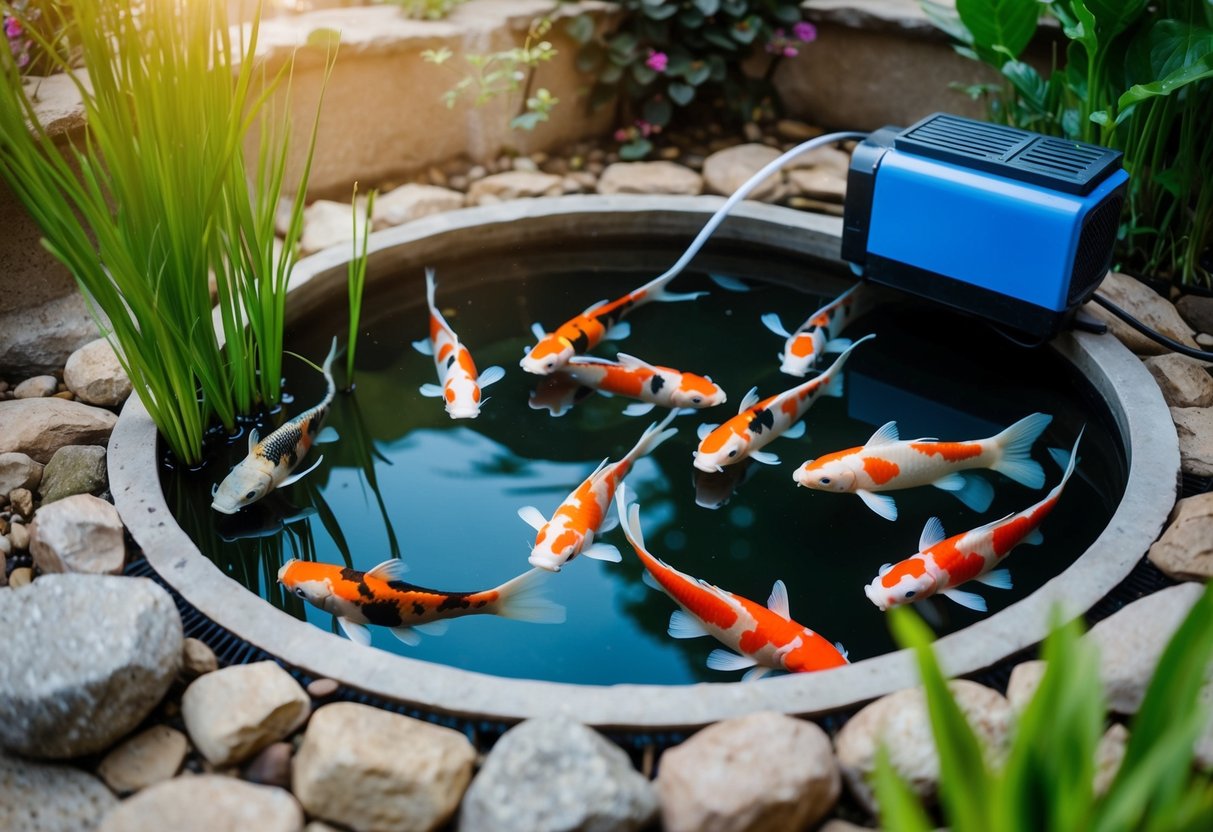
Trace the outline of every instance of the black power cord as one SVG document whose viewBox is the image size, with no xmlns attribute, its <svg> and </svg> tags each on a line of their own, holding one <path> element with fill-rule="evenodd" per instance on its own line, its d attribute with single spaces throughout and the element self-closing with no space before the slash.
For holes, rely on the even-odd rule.
<svg viewBox="0 0 1213 832">
<path fill-rule="evenodd" d="M 1136 330 L 1147 337 L 1175 352 L 1199 360 L 1213 362 L 1213 352 L 1194 349 L 1152 329 L 1117 305 L 1096 292 L 1092 297 L 1094 301 Z"/>
</svg>

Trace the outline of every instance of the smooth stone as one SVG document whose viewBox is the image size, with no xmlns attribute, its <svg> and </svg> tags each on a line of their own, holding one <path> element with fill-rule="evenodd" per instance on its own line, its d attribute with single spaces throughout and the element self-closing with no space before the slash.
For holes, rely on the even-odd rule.
<svg viewBox="0 0 1213 832">
<path fill-rule="evenodd" d="M 427 832 L 443 826 L 455 812 L 471 778 L 476 752 L 464 735 L 452 730 L 361 704 L 341 702 L 319 707 L 310 721 L 291 768 L 294 793 L 311 816 L 367 832 Z"/>
<path fill-rule="evenodd" d="M 251 784 L 234 778 L 216 775 L 201 775 L 176 778 L 145 789 L 124 801 L 106 815 L 99 828 L 100 832 L 242 832 L 298 832 L 303 828 L 304 816 L 297 801 L 284 789 Z"/>
<path fill-rule="evenodd" d="M 1203 349 L 1213 348 L 1213 334 L 1202 332 L 1196 335 L 1195 339 L 1198 345 Z"/>
<path fill-rule="evenodd" d="M 104 750 L 137 726 L 164 696 L 176 672 L 182 641 L 181 621 L 169 593 L 154 582 L 144 578 L 47 574 L 21 592 L 0 593 L 0 632 L 5 632 L 6 659 L 0 663 L 0 747 L 28 756 L 43 758 L 69 758 Z"/>
<path fill-rule="evenodd" d="M 634 769 L 626 754 L 593 730 L 562 716 L 527 720 L 507 731 L 494 746 L 465 796 L 458 823 L 459 832 L 493 829 L 502 832 L 556 832 L 564 830 L 638 830 L 649 826 L 658 812 L 658 799 L 651 783 Z"/>
<path fill-rule="evenodd" d="M 1153 356 L 1145 359 L 1144 364 L 1158 384 L 1169 407 L 1206 407 L 1213 406 L 1213 378 L 1200 361 L 1180 354 L 1170 353 L 1165 355 Z"/>
<path fill-rule="evenodd" d="M 263 785 L 277 786 L 289 789 L 291 773 L 291 760 L 293 748 L 290 742 L 275 742 L 264 748 L 245 765 L 241 773 L 242 779 Z"/>
<path fill-rule="evenodd" d="M 846 192 L 846 178 L 829 169 L 821 168 L 795 169 L 788 173 L 789 182 L 798 194 L 806 198 L 835 203 L 843 203 Z"/>
<path fill-rule="evenodd" d="M 1202 593 L 1203 585 L 1196 583 L 1183 583 L 1159 591 L 1134 601 L 1095 625 L 1085 637 L 1100 650 L 1100 676 L 1103 681 L 1108 706 L 1113 712 L 1126 715 L 1134 714 L 1140 706 L 1147 686 L 1166 644 Z"/>
<path fill-rule="evenodd" d="M 1194 329 L 1200 332 L 1213 332 L 1213 297 L 1191 294 L 1181 297 L 1176 303 L 1176 309 L 1184 320 Z"/>
<path fill-rule="evenodd" d="M 196 748 L 213 766 L 224 766 L 240 763 L 267 746 L 290 735 L 308 718 L 310 704 L 308 697 L 293 677 L 272 660 L 243 665 L 234 665 L 200 676 L 188 686 L 182 698 L 182 716 L 189 735 Z"/>
<path fill-rule="evenodd" d="M 327 678 L 320 678 L 314 680 L 307 685 L 306 689 L 309 696 L 315 699 L 324 699 L 329 697 L 336 693 L 339 688 L 339 683 L 335 680 Z"/>
<path fill-rule="evenodd" d="M 562 177 L 553 174 L 525 171 L 508 171 L 487 176 L 472 183 L 467 194 L 468 203 L 472 205 L 492 204 L 492 199 L 503 200 L 549 196 L 559 196 L 562 192 Z"/>
<path fill-rule="evenodd" d="M 184 734 L 166 725 L 155 725 L 125 740 L 109 752 L 98 766 L 97 773 L 116 794 L 129 794 L 172 778 L 181 767 L 188 749 L 188 741 Z"/>
<path fill-rule="evenodd" d="M 780 155 L 779 151 L 766 145 L 750 143 L 736 146 L 714 152 L 704 160 L 703 176 L 706 192 L 724 195 L 731 195 L 762 168 Z M 784 189 L 782 175 L 777 172 L 769 177 L 752 191 L 748 198 L 757 201 L 774 202 L 783 197 Z"/>
<path fill-rule="evenodd" d="M 13 400 L 0 402 L 0 453 L 19 452 L 42 464 L 46 464 L 58 449 L 67 445 L 106 445 L 116 422 L 116 416 L 107 410 L 76 402 L 52 397 L 41 399 Z"/>
<path fill-rule="evenodd" d="M 358 238 L 361 239 L 366 230 L 366 221 L 365 210 L 361 207 L 355 207 L 348 203 L 325 200 L 317 200 L 304 210 L 303 229 L 299 242 L 301 254 L 306 255 L 334 246 L 343 245 L 351 251 L 354 238 L 354 226 L 357 225 Z"/>
<path fill-rule="evenodd" d="M 874 772 L 877 749 L 884 742 L 892 765 L 913 792 L 923 799 L 934 799 L 938 789 L 940 768 L 922 688 L 910 688 L 887 695 L 866 706 L 847 722 L 835 738 L 835 748 L 843 777 L 852 793 L 866 809 L 875 814 L 877 807 L 869 780 Z M 993 690 L 966 680 L 952 680 L 948 686 L 992 762 L 1002 761 L 1014 716 L 1009 701 Z"/>
<path fill-rule="evenodd" d="M 28 528 L 22 523 L 13 522 L 10 527 L 8 534 L 8 538 L 12 546 L 15 551 L 24 551 L 28 550 L 30 542 L 30 534 Z"/>
<path fill-rule="evenodd" d="M 24 453 L 7 452 L 0 454 L 0 493 L 5 495 L 18 488 L 33 489 L 38 487 L 41 481 L 44 468 L 43 464 L 35 461 Z"/>
<path fill-rule="evenodd" d="M 812 827 L 833 809 L 841 790 L 841 777 L 828 736 L 816 724 L 772 712 L 761 712 L 711 725 L 663 754 L 657 783 L 664 829 L 669 832 L 771 832 Z"/>
<path fill-rule="evenodd" d="M 45 467 L 40 490 L 43 506 L 61 499 L 79 494 L 99 494 L 107 489 L 106 448 L 98 445 L 75 445 L 59 448 Z"/>
<path fill-rule="evenodd" d="M 1155 330 L 1190 347 L 1197 347 L 1193 337 L 1193 330 L 1186 324 L 1173 305 L 1140 281 L 1130 276 L 1110 271 L 1097 290 L 1110 301 Z M 1108 325 L 1111 332 L 1137 355 L 1160 355 L 1170 352 L 1167 348 L 1144 336 L 1092 300 L 1084 306 L 1085 311 Z"/>
<path fill-rule="evenodd" d="M 777 121 L 775 125 L 775 131 L 778 137 L 788 141 L 800 143 L 817 137 L 825 133 L 822 129 L 797 120 L 784 118 Z"/>
<path fill-rule="evenodd" d="M 618 162 L 607 167 L 597 182 L 597 191 L 601 194 L 664 194 L 697 195 L 703 192 L 703 178 L 693 170 L 670 161 L 655 161 L 651 162 Z"/>
<path fill-rule="evenodd" d="M 1129 733 L 1123 725 L 1117 723 L 1110 726 L 1098 742 L 1095 755 L 1094 793 L 1098 796 L 1106 794 L 1120 767 L 1125 755 Z"/>
<path fill-rule="evenodd" d="M 17 567 L 8 575 L 8 586 L 12 589 L 17 589 L 32 584 L 33 580 L 33 572 L 31 568 L 27 567 Z"/>
<path fill-rule="evenodd" d="M 182 655 L 182 674 L 188 682 L 218 669 L 218 660 L 212 649 L 202 641 L 192 637 L 184 639 Z"/>
<path fill-rule="evenodd" d="M 1171 407 L 1170 411 L 1178 434 L 1181 459 L 1181 471 L 1199 477 L 1213 477 L 1213 407 L 1195 408 L 1181 408 Z"/>
<path fill-rule="evenodd" d="M 1020 663 L 1014 667 L 1008 681 L 1006 696 L 1016 714 L 1023 713 L 1038 689 L 1046 668 L 1046 662 L 1042 660 L 1031 660 Z"/>
<path fill-rule="evenodd" d="M 1172 578 L 1182 581 L 1208 581 L 1213 578 L 1213 493 L 1204 493 L 1180 500 L 1176 505 L 1169 525 L 1159 540 L 1151 546 L 1148 556 L 1151 562 Z"/>
<path fill-rule="evenodd" d="M 33 494 L 29 489 L 23 488 L 16 488 L 9 492 L 10 507 L 13 513 L 27 519 L 33 518 L 34 513 L 34 505 Z"/>
<path fill-rule="evenodd" d="M 401 225 L 406 222 L 426 216 L 458 209 L 464 207 L 464 193 L 445 187 L 417 184 L 407 184 L 376 197 L 373 209 L 373 226 L 375 230 Z"/>
<path fill-rule="evenodd" d="M 80 400 L 89 404 L 113 407 L 123 404 L 132 392 L 132 385 L 108 339 L 99 338 L 76 350 L 68 359 L 64 369 L 64 381 L 68 389 Z"/>
<path fill-rule="evenodd" d="M 7 373 L 46 373 L 58 371 L 74 350 L 99 336 L 98 328 L 80 292 L 74 291 L 34 307 L 7 311 L 0 306 L 0 367 L 4 367 Z"/>
<path fill-rule="evenodd" d="M 817 168 L 830 171 L 839 177 L 845 179 L 850 165 L 851 158 L 848 152 L 833 146 L 821 146 L 798 156 L 789 163 L 789 169 Z"/>
<path fill-rule="evenodd" d="M 58 380 L 52 375 L 42 375 L 26 379 L 20 383 L 14 388 L 13 392 L 15 399 L 22 399 L 43 398 L 52 396 L 58 390 Z"/>
<path fill-rule="evenodd" d="M 0 754 L 0 828 L 6 832 L 90 832 L 96 828 L 101 818 L 117 804 L 117 799 L 96 777 L 71 766 L 41 764 Z"/>
<path fill-rule="evenodd" d="M 36 565 L 45 573 L 79 572 L 97 574 L 116 574 L 122 571 L 125 560 L 124 526 L 113 504 L 89 494 L 78 494 L 42 506 L 31 529 L 31 551 Z"/>
</svg>

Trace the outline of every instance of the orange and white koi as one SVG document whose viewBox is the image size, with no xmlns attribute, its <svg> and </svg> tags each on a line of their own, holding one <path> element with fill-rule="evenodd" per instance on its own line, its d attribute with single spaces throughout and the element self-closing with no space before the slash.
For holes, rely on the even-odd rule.
<svg viewBox="0 0 1213 832">
<path fill-rule="evenodd" d="M 481 398 L 482 389 L 504 377 L 504 370 L 497 366 L 490 367 L 478 375 L 472 356 L 442 315 L 435 303 L 436 285 L 433 268 L 426 268 L 427 301 L 429 310 L 429 338 L 412 342 L 412 346 L 419 352 L 433 357 L 441 384 L 424 384 L 419 390 L 424 397 L 443 397 L 446 411 L 452 419 L 476 418 L 484 402 Z"/>
<path fill-rule="evenodd" d="M 676 428 L 665 429 L 680 412 L 673 409 L 662 421 L 649 426 L 634 447 L 617 462 L 604 461 L 562 503 L 549 521 L 533 505 L 518 509 L 519 517 L 538 532 L 528 560 L 533 566 L 558 573 L 564 564 L 579 554 L 599 560 L 618 562 L 622 559 L 618 549 L 612 545 L 594 541 L 595 535 L 615 528 L 615 517 L 608 513 L 617 486 L 622 482 L 638 459 L 648 454 L 677 432 Z"/>
<path fill-rule="evenodd" d="M 277 581 L 300 598 L 335 616 L 341 628 L 350 640 L 366 646 L 372 638 L 367 625 L 387 626 L 397 639 L 413 647 L 420 642 L 418 631 L 437 636 L 446 630 L 445 619 L 480 614 L 486 614 L 539 623 L 562 623 L 565 619 L 565 609 L 542 595 L 543 572 L 533 569 L 492 589 L 474 592 L 449 592 L 430 589 L 407 583 L 400 577 L 408 569 L 400 559 L 390 559 L 365 572 L 335 565 L 291 559 L 280 568 Z"/>
<path fill-rule="evenodd" d="M 668 292 L 665 287 L 677 276 L 676 272 L 656 279 L 613 301 L 600 301 L 560 326 L 555 332 L 546 332 L 538 322 L 531 327 L 539 342 L 528 351 L 519 364 L 525 371 L 544 376 L 562 368 L 573 356 L 586 353 L 604 340 L 622 340 L 630 334 L 630 324 L 621 321 L 634 307 L 651 302 L 671 302 L 693 300 L 706 293 L 698 292 L 679 294 Z"/>
<path fill-rule="evenodd" d="M 619 353 L 615 362 L 590 356 L 575 356 L 568 361 L 561 372 L 583 385 L 601 393 L 640 399 L 623 410 L 626 415 L 644 415 L 655 407 L 702 409 L 725 403 L 726 393 L 708 377 L 650 364 L 627 354 Z"/>
<path fill-rule="evenodd" d="M 828 369 L 805 383 L 763 400 L 758 401 L 757 388 L 752 388 L 741 402 L 738 414 L 721 425 L 704 424 L 699 427 L 700 443 L 695 454 L 694 467 L 706 472 L 719 471 L 746 458 L 770 465 L 780 464 L 777 455 L 759 450 L 778 436 L 796 438 L 804 434 L 805 426 L 800 420 L 819 396 L 843 396 L 842 369 L 853 349 L 876 336 L 872 333 L 856 341 L 842 353 Z"/>
<path fill-rule="evenodd" d="M 1062 479 L 1043 499 L 1026 509 L 967 532 L 946 539 L 941 522 L 933 517 L 928 520 L 921 535 L 917 553 L 893 565 L 885 564 L 875 579 L 865 587 L 865 594 L 882 611 L 897 605 L 912 603 L 939 593 L 966 607 L 981 612 L 988 610 L 985 599 L 978 594 L 957 589 L 962 584 L 974 580 L 995 588 L 1008 589 L 1012 586 L 1009 570 L 994 568 L 1019 544 L 1038 545 L 1044 541 L 1039 526 L 1054 508 L 1075 469 L 1081 431 L 1070 453 L 1057 449 L 1049 449 L 1055 460 L 1065 470 Z"/>
<path fill-rule="evenodd" d="M 212 509 L 224 514 L 233 514 L 264 497 L 274 489 L 290 485 L 315 469 L 323 459 L 321 455 L 311 467 L 299 473 L 293 473 L 313 444 L 334 441 L 338 438 L 333 428 L 322 429 L 336 391 L 331 369 L 338 348 L 335 337 L 322 369 L 327 385 L 326 394 L 318 404 L 291 419 L 262 439 L 255 428 L 250 430 L 247 456 L 237 464 L 213 491 Z"/>
<path fill-rule="evenodd" d="M 799 485 L 816 490 L 855 494 L 878 515 L 889 520 L 897 520 L 897 507 L 893 498 L 875 493 L 929 485 L 951 492 L 968 507 L 978 512 L 986 512 L 993 498 L 993 488 L 986 480 L 959 472 L 974 469 L 989 469 L 1003 474 L 1026 487 L 1038 489 L 1044 485 L 1045 475 L 1041 466 L 1029 456 L 1033 445 L 1052 419 L 1048 414 L 1034 413 L 1020 420 L 993 437 L 962 442 L 943 442 L 933 439 L 900 441 L 896 422 L 888 422 L 876 431 L 863 446 L 831 453 L 805 462 L 792 476 Z"/>
<path fill-rule="evenodd" d="M 826 353 L 836 353 L 845 350 L 852 342 L 848 339 L 839 338 L 838 335 L 858 313 L 858 293 L 864 284 L 858 284 L 812 314 L 793 332 L 789 333 L 782 323 L 779 314 L 774 312 L 765 314 L 761 317 L 762 324 L 772 332 L 787 339 L 779 357 L 781 363 L 781 372 L 802 378 L 817 364 Z"/>
<path fill-rule="evenodd" d="M 751 668 L 742 679 L 749 680 L 759 678 L 774 669 L 796 672 L 817 671 L 848 664 L 846 652 L 838 643 L 832 643 L 817 633 L 791 619 L 786 588 L 782 581 L 776 581 L 765 607 L 673 568 L 646 550 L 639 518 L 639 504 L 629 502 L 626 487 L 621 485 L 615 499 L 620 521 L 628 541 L 646 569 L 646 582 L 668 595 L 681 608 L 671 615 L 667 631 L 671 637 L 679 639 L 712 636 L 732 650 L 713 649 L 707 660 L 708 668 L 725 671 Z"/>
</svg>

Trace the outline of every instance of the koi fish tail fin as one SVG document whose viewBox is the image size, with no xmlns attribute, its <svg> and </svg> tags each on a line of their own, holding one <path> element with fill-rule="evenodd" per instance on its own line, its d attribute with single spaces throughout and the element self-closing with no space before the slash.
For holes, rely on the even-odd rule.
<svg viewBox="0 0 1213 832">
<path fill-rule="evenodd" d="M 1085 427 L 1080 431 L 1071 450 L 1067 451 L 1060 448 L 1049 448 L 1048 452 L 1056 464 L 1064 471 L 1063 476 L 1055 490 L 1059 493 L 1073 473 L 1079 460 L 1077 452 Z"/>
<path fill-rule="evenodd" d="M 667 291 L 666 287 L 678 274 L 672 274 L 652 281 L 639 288 L 636 293 L 643 293 L 643 302 L 673 302 L 694 300 L 709 293 L 707 292 L 675 293 Z"/>
<path fill-rule="evenodd" d="M 322 372 L 326 382 L 327 388 L 325 402 L 332 401 L 335 396 L 336 391 L 336 387 L 332 371 L 332 365 L 338 353 L 338 344 L 337 337 L 334 335 L 330 349 L 322 365 Z"/>
<path fill-rule="evenodd" d="M 563 623 L 566 619 L 565 607 L 550 600 L 544 594 L 545 580 L 548 573 L 540 569 L 532 569 L 496 588 L 499 597 L 494 603 L 494 613 L 505 618 L 536 623 Z"/>
<path fill-rule="evenodd" d="M 875 338 L 876 333 L 871 333 L 853 341 L 841 353 L 838 357 L 818 378 L 836 373 L 840 371 L 854 350 L 863 343 Z M 832 386 L 837 382 L 840 386 L 836 389 L 841 390 L 841 375 L 829 380 L 828 384 Z M 831 392 L 825 392 L 824 395 L 841 395 L 841 392 L 836 394 Z"/>
<path fill-rule="evenodd" d="M 659 422 L 654 423 L 647 428 L 633 449 L 627 454 L 626 459 L 633 461 L 651 453 L 661 444 L 678 432 L 677 428 L 666 428 L 682 411 L 678 409 L 671 409 L 667 416 Z"/>
<path fill-rule="evenodd" d="M 431 309 L 436 309 L 436 270 L 432 267 L 425 268 L 426 288 L 426 295 L 428 304 Z"/>
<path fill-rule="evenodd" d="M 632 494 L 625 483 L 620 483 L 615 492 L 614 498 L 616 505 L 620 525 L 628 541 L 638 552 L 645 549 L 643 533 L 639 520 L 639 505 L 634 499 Z"/>
<path fill-rule="evenodd" d="M 992 469 L 1029 488 L 1038 489 L 1045 484 L 1045 475 L 1041 465 L 1030 457 L 1031 451 L 1033 445 L 1052 420 L 1052 416 L 1044 413 L 1034 413 L 1020 420 L 1007 428 L 994 438 L 995 444 L 1001 448 L 1001 458 L 993 465 Z"/>
</svg>

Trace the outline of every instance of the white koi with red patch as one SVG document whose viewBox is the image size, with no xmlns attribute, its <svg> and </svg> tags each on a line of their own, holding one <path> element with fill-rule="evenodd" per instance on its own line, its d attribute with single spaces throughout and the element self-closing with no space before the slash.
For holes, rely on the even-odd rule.
<svg viewBox="0 0 1213 832">
<path fill-rule="evenodd" d="M 845 651 L 812 630 L 791 619 L 786 588 L 782 581 L 776 581 L 766 607 L 681 572 L 651 554 L 646 548 L 639 520 L 639 505 L 628 502 L 627 487 L 620 485 L 616 498 L 619 519 L 628 540 L 655 586 L 682 608 L 672 614 L 667 632 L 671 637 L 681 639 L 710 635 L 733 651 L 715 650 L 708 656 L 707 667 L 718 670 L 751 669 L 744 675 L 746 680 L 758 678 L 774 669 L 796 672 L 810 672 L 848 664 Z"/>
<path fill-rule="evenodd" d="M 851 353 L 858 345 L 875 337 L 872 333 L 856 341 L 841 354 L 829 368 L 809 381 L 759 402 L 755 388 L 751 388 L 741 403 L 738 414 L 720 426 L 701 424 L 699 436 L 701 440 L 695 454 L 694 467 L 706 472 L 722 471 L 724 466 L 734 464 L 748 457 L 764 464 L 778 465 L 779 457 L 759 450 L 781 434 L 793 439 L 804 434 L 804 425 L 798 422 L 820 396 L 841 396 L 843 392 L 842 369 Z"/>
<path fill-rule="evenodd" d="M 628 415 L 644 415 L 654 407 L 702 409 L 725 403 L 726 393 L 708 377 L 650 364 L 627 354 L 619 353 L 616 362 L 589 356 L 577 356 L 569 360 L 561 372 L 584 386 L 603 393 L 639 399 L 640 403 L 629 405 L 624 412 Z"/>
<path fill-rule="evenodd" d="M 437 307 L 435 301 L 436 286 L 433 268 L 426 268 L 427 301 L 429 310 L 429 338 L 413 342 L 412 346 L 419 352 L 433 357 L 440 383 L 421 385 L 420 394 L 429 397 L 443 397 L 447 414 L 453 419 L 476 418 L 482 405 L 482 389 L 502 378 L 505 372 L 498 366 L 489 367 L 479 375 L 469 350 L 462 344 Z"/>
<path fill-rule="evenodd" d="M 648 454 L 677 432 L 676 428 L 665 429 L 680 412 L 673 409 L 663 420 L 650 426 L 631 450 L 615 464 L 606 460 L 566 498 L 549 521 L 533 505 L 518 509 L 518 515 L 538 532 L 528 560 L 533 566 L 555 572 L 560 571 L 563 565 L 580 553 L 595 559 L 617 562 L 622 558 L 615 546 L 594 542 L 595 535 L 615 527 L 614 517 L 607 514 L 616 490 L 638 459 Z"/>
<path fill-rule="evenodd" d="M 962 605 L 984 613 L 988 607 L 982 596 L 956 588 L 973 579 L 996 588 L 1008 589 L 1012 586 L 1009 572 L 994 567 L 1020 544 L 1037 545 L 1044 541 L 1038 527 L 1055 507 L 1076 466 L 1081 431 L 1069 455 L 1057 449 L 1050 450 L 1064 470 L 1063 478 L 1043 499 L 1026 509 L 980 527 L 946 539 L 939 518 L 928 519 L 920 538 L 918 552 L 894 565 L 885 565 L 875 579 L 865 587 L 865 594 L 882 612 L 892 606 L 910 603 L 941 593 Z"/>
<path fill-rule="evenodd" d="M 816 490 L 856 494 L 876 513 L 885 519 L 896 520 L 897 508 L 892 498 L 874 493 L 930 485 L 954 494 L 968 507 L 979 512 L 987 510 L 993 498 L 993 487 L 983 479 L 962 474 L 965 470 L 986 469 L 996 471 L 1029 488 L 1040 489 L 1046 480 L 1043 470 L 1030 456 L 1033 444 L 1053 419 L 1048 414 L 1036 413 L 1025 417 L 992 438 L 959 442 L 942 442 L 932 439 L 900 440 L 896 422 L 887 422 L 862 446 L 831 453 L 805 462 L 792 476 L 799 485 Z"/>
<path fill-rule="evenodd" d="M 766 313 L 760 320 L 772 332 L 786 339 L 783 351 L 778 356 L 781 362 L 781 372 L 802 378 L 819 362 L 826 353 L 843 351 L 851 344 L 850 340 L 839 338 L 839 334 L 861 311 L 859 301 L 863 284 L 858 284 L 812 314 L 794 331 L 789 333 L 782 323 L 778 313 Z"/>
</svg>

